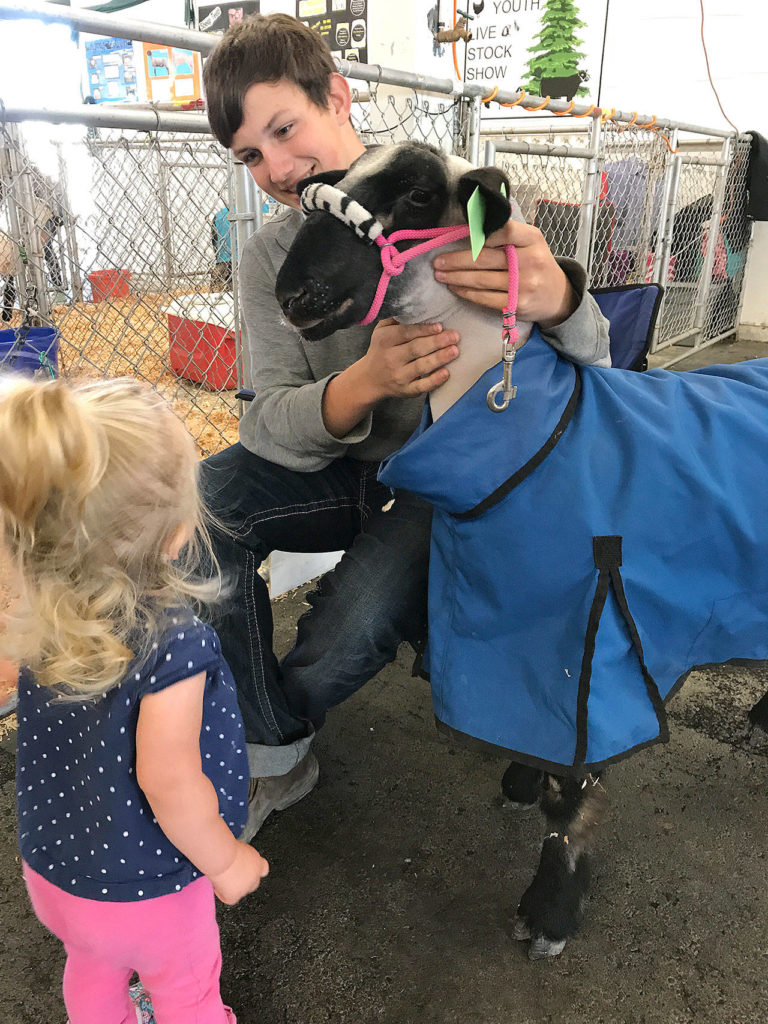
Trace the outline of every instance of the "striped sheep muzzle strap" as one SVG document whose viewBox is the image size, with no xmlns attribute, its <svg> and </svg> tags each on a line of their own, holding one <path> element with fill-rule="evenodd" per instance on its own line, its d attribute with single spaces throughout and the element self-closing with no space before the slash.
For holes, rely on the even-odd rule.
<svg viewBox="0 0 768 1024">
<path fill-rule="evenodd" d="M 328 213 L 352 229 L 358 237 L 367 242 L 379 246 L 382 265 L 382 273 L 369 311 L 359 324 L 368 325 L 378 317 L 390 280 L 402 273 L 408 261 L 436 248 L 467 237 L 470 229 L 466 224 L 426 229 L 402 229 L 385 236 L 381 222 L 358 202 L 336 187 L 325 183 L 316 182 L 307 186 L 300 194 L 301 209 L 307 214 L 317 211 Z M 488 390 L 487 405 L 494 412 L 504 411 L 516 394 L 516 387 L 512 383 L 512 375 L 518 337 L 516 322 L 516 309 L 518 293 L 518 266 L 515 246 L 505 245 L 509 274 L 507 303 L 502 314 L 502 346 L 503 380 Z M 424 238 L 421 243 L 401 252 L 396 247 L 397 242 Z"/>
</svg>

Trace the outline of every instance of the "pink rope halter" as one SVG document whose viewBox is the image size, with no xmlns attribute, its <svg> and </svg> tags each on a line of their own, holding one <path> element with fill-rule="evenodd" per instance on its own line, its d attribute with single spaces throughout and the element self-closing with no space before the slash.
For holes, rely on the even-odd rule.
<svg viewBox="0 0 768 1024">
<path fill-rule="evenodd" d="M 323 183 L 313 183 L 301 193 L 301 204 L 305 214 L 317 211 L 329 213 L 353 229 L 358 236 L 379 246 L 382 265 L 382 273 L 369 311 L 359 324 L 368 325 L 378 317 L 391 279 L 402 274 L 407 262 L 434 249 L 466 237 L 471 233 L 467 224 L 425 229 L 401 229 L 386 237 L 380 223 L 362 206 L 336 187 Z M 504 245 L 509 274 L 507 302 L 502 314 L 502 340 L 503 380 L 489 390 L 487 398 L 488 407 L 495 412 L 504 411 L 516 394 L 516 386 L 512 386 L 512 367 L 515 359 L 518 334 L 516 323 L 516 310 L 518 295 L 518 264 L 514 245 Z M 401 252 L 395 247 L 398 241 L 425 239 L 421 243 Z M 502 394 L 501 404 L 496 400 Z"/>
</svg>

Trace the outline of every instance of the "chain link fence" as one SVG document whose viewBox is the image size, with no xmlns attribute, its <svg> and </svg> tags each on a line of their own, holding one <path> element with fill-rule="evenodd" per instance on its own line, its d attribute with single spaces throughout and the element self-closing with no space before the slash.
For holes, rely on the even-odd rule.
<svg viewBox="0 0 768 1024">
<path fill-rule="evenodd" d="M 68 378 L 133 376 L 146 381 L 168 398 L 196 438 L 201 454 L 209 454 L 236 440 L 236 402 L 233 394 L 240 380 L 233 284 L 235 259 L 230 235 L 231 169 L 227 155 L 210 136 L 102 131 L 56 147 L 57 180 L 42 174 L 28 152 L 21 131 L 7 124 L 0 135 L 3 174 L 0 198 L 0 238 L 10 257 L 0 267 L 3 277 L 3 327 L 46 324 L 59 330 L 59 371 Z"/>
<path fill-rule="evenodd" d="M 237 441 L 238 389 L 243 383 L 237 291 L 237 222 L 235 211 L 235 167 L 229 154 L 209 135 L 82 128 L 78 139 L 29 148 L 23 125 L 7 123 L 0 128 L 0 290 L 4 328 L 43 324 L 59 330 L 58 368 L 65 378 L 136 376 L 168 397 L 196 440 L 203 457 Z M 453 153 L 460 139 L 459 102 L 410 90 L 374 86 L 370 91 L 353 88 L 352 121 L 366 144 L 418 139 Z M 257 192 L 256 210 L 245 233 L 274 216 L 281 209 L 269 196 Z"/>
<path fill-rule="evenodd" d="M 26 124 L 7 121 L 0 126 L 0 293 L 4 328 L 42 323 L 60 331 L 59 370 L 66 378 L 137 376 L 167 396 L 196 439 L 201 455 L 209 455 L 237 440 L 238 387 L 252 383 L 243 377 L 237 286 L 237 254 L 248 234 L 280 210 L 275 202 L 252 187 L 252 207 L 244 210 L 242 180 L 250 181 L 212 137 L 195 128 L 171 131 L 83 127 L 31 146 Z M 418 77 L 395 73 L 414 86 L 385 84 L 373 68 L 371 80 L 359 82 L 360 68 L 353 86 L 352 122 L 365 144 L 418 140 L 467 158 L 486 140 L 485 162 L 496 162 L 507 174 L 526 221 L 539 226 L 555 255 L 577 257 L 587 268 L 591 286 L 618 286 L 654 280 L 666 286 L 653 349 L 670 363 L 734 330 L 738 319 L 751 228 L 744 213 L 748 139 L 704 139 L 677 152 L 677 136 L 595 118 L 561 117 L 557 132 L 544 135 L 517 121 L 513 133 L 486 132 L 477 98 L 429 91 Z"/>
<path fill-rule="evenodd" d="M 485 154 L 507 173 L 526 220 L 540 228 L 554 254 L 578 259 L 586 266 L 591 287 L 614 287 L 656 281 L 664 286 L 664 295 L 651 351 L 668 365 L 735 331 L 738 323 L 751 230 L 746 214 L 746 179 L 750 146 L 748 138 L 700 139 L 677 146 L 677 132 L 670 137 L 629 124 L 595 121 L 592 126 L 577 133 L 559 132 L 543 143 L 540 137 L 518 132 L 487 137 Z"/>
</svg>

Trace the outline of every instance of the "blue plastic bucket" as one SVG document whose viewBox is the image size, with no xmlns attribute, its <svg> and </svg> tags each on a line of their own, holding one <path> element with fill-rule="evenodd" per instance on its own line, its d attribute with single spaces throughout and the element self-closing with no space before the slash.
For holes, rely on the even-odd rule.
<svg viewBox="0 0 768 1024">
<path fill-rule="evenodd" d="M 57 376 L 57 359 L 60 334 L 56 328 L 40 327 L 27 328 L 22 327 L 0 331 L 0 371 L 11 370 L 33 376 L 37 373 L 53 378 Z"/>
</svg>

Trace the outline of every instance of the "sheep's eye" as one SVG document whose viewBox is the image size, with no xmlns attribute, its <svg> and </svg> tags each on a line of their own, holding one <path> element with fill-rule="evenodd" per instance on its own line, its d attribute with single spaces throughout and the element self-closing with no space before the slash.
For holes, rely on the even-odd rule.
<svg viewBox="0 0 768 1024">
<path fill-rule="evenodd" d="M 411 190 L 407 198 L 416 205 L 425 205 L 429 203 L 432 197 L 432 194 L 422 189 L 416 188 Z"/>
</svg>

